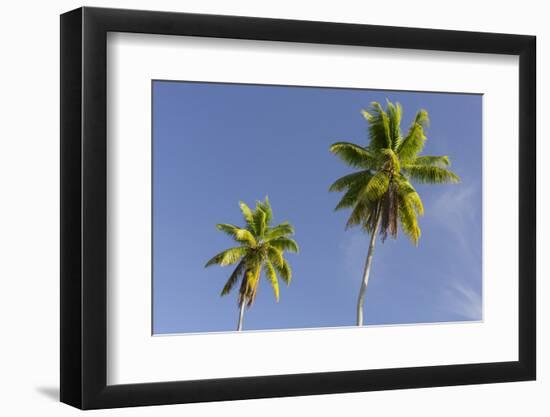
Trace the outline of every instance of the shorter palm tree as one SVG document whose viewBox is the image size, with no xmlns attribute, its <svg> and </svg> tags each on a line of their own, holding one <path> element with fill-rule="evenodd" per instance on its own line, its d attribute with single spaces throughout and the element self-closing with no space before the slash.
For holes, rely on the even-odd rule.
<svg viewBox="0 0 550 417">
<path fill-rule="evenodd" d="M 271 227 L 272 217 L 272 209 L 267 196 L 264 202 L 258 201 L 253 211 L 243 202 L 239 203 L 246 225 L 243 229 L 231 224 L 216 224 L 217 229 L 224 232 L 234 239 L 239 245 L 228 249 L 216 255 L 206 263 L 205 268 L 215 264 L 224 266 L 237 264 L 221 292 L 221 296 L 228 295 L 239 279 L 240 285 L 238 298 L 239 316 L 237 330 L 242 330 L 245 305 L 249 309 L 255 300 L 262 271 L 272 287 L 277 303 L 279 299 L 279 287 L 278 276 L 289 286 L 292 275 L 291 267 L 284 256 L 285 251 L 297 253 L 299 249 L 295 240 L 288 236 L 295 234 L 291 224 L 284 222 L 276 226 Z"/>
</svg>

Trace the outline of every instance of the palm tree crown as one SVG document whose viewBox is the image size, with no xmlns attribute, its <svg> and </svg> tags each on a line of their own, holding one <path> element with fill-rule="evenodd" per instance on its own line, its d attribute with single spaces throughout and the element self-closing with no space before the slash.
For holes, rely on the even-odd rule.
<svg viewBox="0 0 550 417">
<path fill-rule="evenodd" d="M 403 137 L 400 129 L 402 110 L 400 103 L 393 104 L 388 100 L 386 110 L 377 102 L 371 103 L 369 109 L 361 112 L 369 124 L 370 143 L 366 146 L 345 142 L 334 143 L 329 149 L 350 166 L 359 170 L 335 181 L 330 187 L 330 191 L 345 191 L 345 193 L 335 209 L 352 208 L 346 227 L 360 225 L 370 233 L 376 233 L 378 227 L 383 240 L 389 235 L 397 237 L 398 221 L 407 236 L 417 245 L 421 233 L 418 223 L 418 218 L 424 211 L 421 199 L 411 182 L 436 184 L 460 182 L 459 176 L 447 169 L 451 162 L 447 156 L 430 156 L 420 155 L 426 142 L 425 129 L 429 125 L 428 113 L 424 110 L 418 111 L 407 133 Z"/>
<path fill-rule="evenodd" d="M 228 249 L 216 255 L 206 263 L 205 268 L 215 264 L 222 266 L 237 264 L 222 290 L 221 295 L 228 295 L 239 279 L 241 280 L 238 301 L 239 306 L 244 307 L 245 303 L 249 308 L 255 300 L 262 270 L 273 290 L 276 300 L 279 301 L 279 276 L 288 286 L 292 277 L 292 272 L 289 264 L 284 256 L 285 251 L 297 253 L 299 249 L 295 240 L 288 236 L 295 234 L 291 224 L 284 222 L 275 226 L 271 226 L 273 216 L 271 206 L 267 197 L 264 202 L 258 201 L 254 210 L 241 201 L 239 204 L 246 226 L 242 228 L 231 224 L 216 224 L 217 229 L 232 237 L 239 245 Z"/>
</svg>

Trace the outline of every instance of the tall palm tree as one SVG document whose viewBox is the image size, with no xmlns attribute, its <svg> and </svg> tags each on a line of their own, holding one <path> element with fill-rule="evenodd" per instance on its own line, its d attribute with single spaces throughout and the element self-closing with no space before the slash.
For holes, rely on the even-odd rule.
<svg viewBox="0 0 550 417">
<path fill-rule="evenodd" d="M 284 255 L 285 251 L 297 253 L 299 249 L 295 240 L 288 236 L 295 234 L 291 224 L 284 222 L 275 226 L 271 226 L 273 216 L 271 206 L 267 197 L 264 202 L 258 201 L 253 211 L 243 202 L 238 203 L 247 226 L 243 228 L 230 224 L 216 224 L 217 229 L 227 234 L 235 240 L 239 245 L 228 249 L 216 255 L 206 263 L 205 268 L 215 264 L 224 266 L 237 264 L 222 290 L 221 296 L 228 295 L 239 279 L 241 279 L 238 298 L 239 316 L 237 330 L 242 331 L 245 306 L 251 307 L 255 299 L 262 271 L 273 289 L 276 301 L 279 301 L 279 287 L 278 276 L 289 286 L 292 275 L 290 266 Z"/>
<path fill-rule="evenodd" d="M 372 102 L 367 110 L 363 110 L 362 114 L 369 124 L 369 142 L 367 147 L 347 142 L 338 142 L 331 145 L 330 150 L 357 171 L 338 179 L 330 187 L 330 191 L 346 192 L 334 210 L 351 208 L 351 213 L 345 229 L 358 225 L 371 234 L 357 304 L 357 326 L 363 325 L 363 305 L 370 272 L 377 232 L 384 242 L 388 235 L 397 238 L 399 222 L 404 233 L 417 245 L 421 234 L 417 219 L 424 211 L 421 199 L 411 182 L 432 184 L 455 183 L 460 181 L 459 177 L 447 168 L 450 164 L 449 156 L 431 156 L 419 155 L 422 151 L 426 140 L 425 129 L 429 123 L 427 110 L 418 111 L 414 120 L 404 137 L 400 129 L 402 110 L 401 104 L 388 102 L 385 110 L 378 102 Z"/>
</svg>

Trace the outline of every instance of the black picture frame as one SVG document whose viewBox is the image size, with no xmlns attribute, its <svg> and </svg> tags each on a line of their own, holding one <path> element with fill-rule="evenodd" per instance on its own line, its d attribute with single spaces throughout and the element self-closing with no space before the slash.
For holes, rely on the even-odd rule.
<svg viewBox="0 0 550 417">
<path fill-rule="evenodd" d="M 536 38 L 532 36 L 289 20 L 96 8 L 85 7 L 61 14 L 61 313 L 61 401 L 82 409 L 89 409 L 320 394 L 532 380 L 536 379 L 536 143 Z M 519 308 L 519 361 L 506 362 L 266 376 L 120 385 L 107 385 L 106 247 L 107 243 L 106 49 L 107 32 L 121 32 L 329 44 L 515 55 L 519 56 Z"/>
</svg>

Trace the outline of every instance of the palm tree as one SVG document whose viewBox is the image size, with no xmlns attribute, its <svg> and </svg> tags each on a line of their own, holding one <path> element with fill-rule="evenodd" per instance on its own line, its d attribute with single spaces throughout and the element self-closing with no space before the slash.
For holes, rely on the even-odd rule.
<svg viewBox="0 0 550 417">
<path fill-rule="evenodd" d="M 334 210 L 351 208 L 351 213 L 345 229 L 358 225 L 371 235 L 357 303 L 357 326 L 363 325 L 363 305 L 370 272 L 377 232 L 381 235 L 382 242 L 390 235 L 396 239 L 399 222 L 404 233 L 417 245 L 421 234 L 417 218 L 424 213 L 422 200 L 410 181 L 426 184 L 456 183 L 460 181 L 459 177 L 447 168 L 450 164 L 449 156 L 427 156 L 421 155 L 426 139 L 424 132 L 429 123 L 427 110 L 418 111 L 414 120 L 404 137 L 400 129 L 402 110 L 401 104 L 388 101 L 386 110 L 377 102 L 372 102 L 368 110 L 361 111 L 370 126 L 368 130 L 370 141 L 366 147 L 347 142 L 338 142 L 331 145 L 330 150 L 357 171 L 338 179 L 330 187 L 330 191 L 346 192 Z"/>
<path fill-rule="evenodd" d="M 216 224 L 217 229 L 227 234 L 235 240 L 239 245 L 228 249 L 216 255 L 206 263 L 205 268 L 215 264 L 222 266 L 237 264 L 221 292 L 221 296 L 228 295 L 239 279 L 241 280 L 238 299 L 239 315 L 237 330 L 242 330 L 245 305 L 250 308 L 255 300 L 262 271 L 272 287 L 277 303 L 279 299 L 279 289 L 278 276 L 289 286 L 292 275 L 291 267 L 284 256 L 285 251 L 297 253 L 299 249 L 295 240 L 288 236 L 295 234 L 291 224 L 284 222 L 275 226 L 271 226 L 272 218 L 272 209 L 267 196 L 264 202 L 257 201 L 255 210 L 251 210 L 245 203 L 239 202 L 240 208 L 246 224 L 244 228 L 229 224 Z"/>
</svg>

